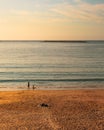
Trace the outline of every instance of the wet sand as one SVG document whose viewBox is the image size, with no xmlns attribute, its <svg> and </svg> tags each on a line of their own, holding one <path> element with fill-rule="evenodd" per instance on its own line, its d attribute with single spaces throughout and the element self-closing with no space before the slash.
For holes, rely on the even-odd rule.
<svg viewBox="0 0 104 130">
<path fill-rule="evenodd" d="M 24 91 L 4 92 L 0 92 L 0 130 L 104 130 L 104 90 L 52 90 L 50 91 L 32 90 Z M 42 105 L 43 102 L 46 105 Z"/>
</svg>

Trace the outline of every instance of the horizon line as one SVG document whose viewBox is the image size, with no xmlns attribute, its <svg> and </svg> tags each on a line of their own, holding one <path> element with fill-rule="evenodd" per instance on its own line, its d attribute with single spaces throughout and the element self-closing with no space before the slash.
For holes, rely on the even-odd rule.
<svg viewBox="0 0 104 130">
<path fill-rule="evenodd" d="M 104 40 L 0 40 L 0 42 L 84 42 L 97 41 L 104 41 Z"/>
</svg>

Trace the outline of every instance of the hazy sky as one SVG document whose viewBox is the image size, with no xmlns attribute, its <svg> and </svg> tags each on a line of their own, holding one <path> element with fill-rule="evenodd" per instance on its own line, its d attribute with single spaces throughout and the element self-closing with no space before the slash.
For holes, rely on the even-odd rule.
<svg viewBox="0 0 104 130">
<path fill-rule="evenodd" d="M 104 0 L 0 0 L 0 40 L 6 40 L 13 39 L 27 40 L 25 39 L 32 40 L 53 39 L 71 40 L 92 39 L 103 39 L 104 41 Z"/>
</svg>

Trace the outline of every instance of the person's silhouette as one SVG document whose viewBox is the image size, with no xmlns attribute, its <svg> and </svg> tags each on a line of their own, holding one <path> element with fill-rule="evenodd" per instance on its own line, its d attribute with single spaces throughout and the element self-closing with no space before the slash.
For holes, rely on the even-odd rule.
<svg viewBox="0 0 104 130">
<path fill-rule="evenodd" d="M 28 82 L 28 86 L 27 86 L 29 90 L 30 86 L 30 82 Z"/>
</svg>

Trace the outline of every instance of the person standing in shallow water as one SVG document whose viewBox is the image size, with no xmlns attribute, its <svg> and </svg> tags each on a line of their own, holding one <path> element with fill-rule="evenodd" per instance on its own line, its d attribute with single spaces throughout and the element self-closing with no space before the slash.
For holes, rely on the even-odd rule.
<svg viewBox="0 0 104 130">
<path fill-rule="evenodd" d="M 35 87 L 33 84 L 33 89 L 34 91 Z"/>
<path fill-rule="evenodd" d="M 29 90 L 30 86 L 30 82 L 28 82 L 28 86 L 27 86 Z"/>
</svg>

